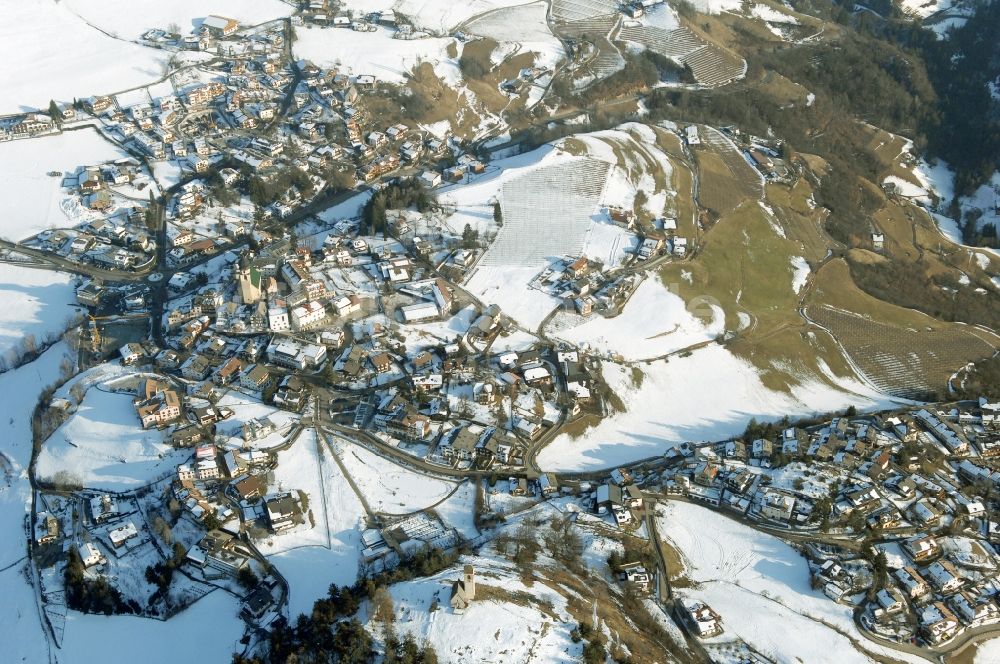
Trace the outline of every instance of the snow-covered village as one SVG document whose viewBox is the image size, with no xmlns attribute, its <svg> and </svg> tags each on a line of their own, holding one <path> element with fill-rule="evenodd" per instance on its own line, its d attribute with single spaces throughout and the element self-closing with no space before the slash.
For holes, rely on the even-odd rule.
<svg viewBox="0 0 1000 664">
<path fill-rule="evenodd" d="M 6 661 L 59 663 L 204 661 L 243 664 L 314 662 L 690 663 L 1000 661 L 1000 174 L 985 128 L 986 161 L 962 160 L 942 137 L 971 121 L 945 100 L 979 33 L 999 21 L 989 2 L 836 3 L 717 0 L 174 0 L 1 0 L 8 70 L 0 76 L 0 346 L 0 418 L 9 421 L 0 448 L 0 581 Z M 1000 69 L 968 108 L 1000 108 Z"/>
</svg>

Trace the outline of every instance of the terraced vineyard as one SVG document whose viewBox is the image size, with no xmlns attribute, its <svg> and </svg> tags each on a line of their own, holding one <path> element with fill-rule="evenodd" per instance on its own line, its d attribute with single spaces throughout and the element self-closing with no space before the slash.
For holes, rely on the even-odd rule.
<svg viewBox="0 0 1000 664">
<path fill-rule="evenodd" d="M 583 247 L 593 214 L 601 197 L 609 165 L 605 162 L 591 159 L 578 159 L 571 161 L 538 168 L 505 182 L 502 186 L 500 199 L 504 223 L 496 239 L 482 259 L 482 266 L 539 266 L 556 257 L 579 254 Z"/>
<path fill-rule="evenodd" d="M 551 15 L 555 21 L 564 22 L 572 22 L 602 16 L 612 15 L 617 13 L 619 3 L 615 0 L 552 0 Z"/>
<path fill-rule="evenodd" d="M 905 398 L 921 398 L 930 393 L 944 389 L 951 375 L 969 362 L 993 355 L 996 349 L 996 340 L 987 341 L 988 335 L 971 328 L 967 331 L 957 329 L 928 331 L 894 326 L 874 321 L 858 314 L 826 305 L 812 305 L 806 311 L 807 316 L 834 335 L 857 368 L 862 371 L 871 383 L 888 394 Z"/>
<path fill-rule="evenodd" d="M 746 71 L 745 61 L 714 45 L 706 42 L 688 29 L 683 27 L 671 30 L 664 29 L 653 26 L 625 26 L 619 34 L 620 39 L 636 42 L 659 54 L 669 57 L 689 66 L 698 83 L 707 87 L 718 87 L 743 77 Z"/>
<path fill-rule="evenodd" d="M 556 23 L 556 28 L 560 35 L 566 38 L 579 39 L 585 39 L 592 42 L 597 51 L 597 56 L 580 70 L 586 72 L 595 80 L 600 80 L 622 69 L 626 63 L 618 49 L 612 42 L 609 36 L 618 24 L 619 18 L 618 14 L 605 14 Z"/>
<path fill-rule="evenodd" d="M 763 179 L 759 172 L 747 162 L 743 155 L 727 137 L 720 132 L 710 127 L 699 127 L 702 144 L 694 149 L 698 165 L 701 182 L 699 198 L 703 205 L 721 215 L 731 211 L 747 200 L 758 200 L 763 197 L 764 185 Z"/>
</svg>

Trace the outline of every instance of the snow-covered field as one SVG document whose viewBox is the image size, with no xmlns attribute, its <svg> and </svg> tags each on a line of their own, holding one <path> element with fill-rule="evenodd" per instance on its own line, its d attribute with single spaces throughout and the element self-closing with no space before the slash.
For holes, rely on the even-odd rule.
<svg viewBox="0 0 1000 664">
<path fill-rule="evenodd" d="M 373 510 L 393 514 L 407 514 L 429 507 L 445 498 L 455 488 L 455 484 L 403 468 L 357 445 L 338 438 L 335 442 L 344 465 Z"/>
<path fill-rule="evenodd" d="M 229 662 L 233 653 L 243 651 L 239 640 L 243 634 L 244 623 L 238 618 L 238 606 L 235 599 L 221 590 L 216 590 L 166 622 L 130 616 L 115 616 L 87 615 L 70 612 L 67 618 L 63 646 L 59 653 L 59 662 L 66 664 L 91 664 L 98 661 L 110 664 L 127 664 L 140 660 L 146 664 L 171 664 L 178 661 Z M 42 641 L 35 647 L 44 648 Z"/>
<path fill-rule="evenodd" d="M 640 360 L 658 357 L 713 338 L 724 330 L 724 313 L 716 308 L 711 322 L 708 326 L 689 312 L 683 299 L 669 291 L 654 276 L 641 283 L 619 316 L 608 318 L 597 315 L 580 325 L 558 333 L 559 337 L 578 345 L 607 354 L 617 354 L 626 360 Z"/>
<path fill-rule="evenodd" d="M 0 604 L 0 632 L 8 636 L 4 643 L 3 657 L 5 661 L 34 662 L 47 660 L 46 639 L 35 603 L 35 594 L 22 573 L 22 566 L 14 563 L 25 556 L 26 549 L 24 522 L 30 505 L 31 491 L 27 473 L 32 451 L 30 417 L 40 391 L 58 378 L 60 363 L 69 349 L 61 342 L 50 349 L 33 363 L 0 375 L 0 421 L 4 422 L 4 434 L 0 439 L 0 451 L 3 457 L 0 466 L 4 476 L 0 480 L 0 569 L 0 594 L 5 599 Z"/>
<path fill-rule="evenodd" d="M 604 362 L 604 378 L 628 409 L 605 418 L 576 438 L 562 433 L 538 455 L 538 465 L 546 471 L 567 471 L 603 468 L 659 454 L 685 441 L 711 441 L 742 433 L 751 417 L 764 421 L 837 410 L 852 404 L 861 409 L 889 404 L 887 398 L 855 382 L 843 385 L 852 392 L 838 390 L 814 379 L 808 379 L 793 389 L 793 394 L 771 390 L 762 383 L 757 369 L 719 345 L 711 344 L 684 357 L 673 357 L 669 360 L 637 364 L 643 375 L 637 387 L 631 367 Z"/>
<path fill-rule="evenodd" d="M 721 616 L 724 633 L 712 640 L 726 641 L 738 636 L 769 659 L 782 662 L 799 661 L 841 663 L 872 661 L 854 648 L 851 639 L 862 641 L 872 652 L 883 653 L 882 649 L 865 639 L 854 626 L 850 608 L 832 602 L 820 592 L 811 589 L 807 563 L 793 548 L 776 538 L 759 532 L 701 506 L 678 502 L 669 502 L 659 508 L 657 521 L 659 533 L 677 548 L 683 556 L 687 575 L 696 585 L 678 592 L 704 601 Z M 895 650 L 883 652 L 895 658 L 911 659 Z"/>
<path fill-rule="evenodd" d="M 949 9 L 956 4 L 953 0 L 898 0 L 898 3 L 903 11 L 921 18 L 925 18 L 937 12 Z"/>
<path fill-rule="evenodd" d="M 14 349 L 21 348 L 27 335 L 32 335 L 37 343 L 42 343 L 47 336 L 61 333 L 75 313 L 73 278 L 64 273 L 22 267 L 10 264 L 0 264 L 0 301 L 3 305 L 0 315 L 0 357 L 7 355 Z"/>
<path fill-rule="evenodd" d="M 108 33 L 127 40 L 136 40 L 147 30 L 153 28 L 165 29 L 172 24 L 176 24 L 183 35 L 197 29 L 207 15 L 220 15 L 235 19 L 244 25 L 254 25 L 289 15 L 292 10 L 291 6 L 278 0 L 171 0 L 167 2 L 147 2 L 142 4 L 141 11 L 136 11 L 136 0 L 62 0 L 62 4 L 86 22 Z"/>
<path fill-rule="evenodd" d="M 486 304 L 497 304 L 503 313 L 511 317 L 527 329 L 536 330 L 548 314 L 560 304 L 558 299 L 541 291 L 529 288 L 528 284 L 541 271 L 541 267 L 537 268 L 488 266 L 476 268 L 473 275 L 465 285 L 466 289 Z"/>
<path fill-rule="evenodd" d="M 402 84 L 413 67 L 422 62 L 431 62 L 435 67 L 435 71 L 448 84 L 456 86 L 460 78 L 457 61 L 447 58 L 446 49 L 454 40 L 449 38 L 393 39 L 391 31 L 381 28 L 373 32 L 366 32 L 329 28 L 303 27 L 298 29 L 294 49 L 295 56 L 325 67 L 338 66 L 349 74 L 358 75 L 372 75 L 380 80 Z"/>
<path fill-rule="evenodd" d="M 491 38 L 500 43 L 519 43 L 522 50 L 536 53 L 536 65 L 552 68 L 566 55 L 562 44 L 553 34 L 549 28 L 546 19 L 548 8 L 547 2 L 534 2 L 490 13 L 470 21 L 465 27 L 468 32 L 479 36 Z"/>
<path fill-rule="evenodd" d="M 801 289 L 806 285 L 810 272 L 810 268 L 806 260 L 800 256 L 794 256 L 790 259 L 793 270 L 792 287 L 795 292 L 800 293 Z"/>
<path fill-rule="evenodd" d="M 73 173 L 78 167 L 124 158 L 127 154 L 91 130 L 65 132 L 60 135 L 0 143 L 0 184 L 4 191 L 18 193 L 5 196 L 0 201 L 0 237 L 13 241 L 18 241 L 49 228 L 75 226 L 61 206 L 64 197 L 61 185 L 64 173 Z M 57 171 L 57 176 L 47 175 Z M 4 85 L 0 80 L 0 91 Z"/>
<path fill-rule="evenodd" d="M 571 151 L 566 143 L 544 146 L 531 152 L 496 162 L 499 171 L 482 177 L 469 185 L 447 188 L 440 199 L 455 210 L 446 222 L 453 229 L 468 225 L 482 230 L 491 228 L 493 202 L 500 201 L 504 223 L 497 238 L 468 279 L 466 287 L 486 303 L 495 304 L 524 327 L 533 330 L 560 303 L 556 298 L 527 286 L 552 261 L 567 256 L 585 255 L 603 261 L 609 268 L 622 262 L 638 242 L 637 236 L 612 225 L 603 206 L 614 205 L 631 209 L 640 190 L 645 196 L 644 210 L 654 217 L 662 216 L 670 206 L 669 200 L 673 193 L 667 190 L 672 164 L 657 144 L 656 129 L 630 122 L 616 129 L 575 136 L 578 143 Z M 562 196 L 552 198 L 551 191 L 561 190 Z M 578 153 L 581 141 L 586 154 Z"/>
<path fill-rule="evenodd" d="M 523 4 L 527 0 L 467 0 L 463 2 L 453 2 L 449 0 L 345 0 L 339 4 L 343 9 L 352 11 L 360 15 L 392 9 L 398 14 L 405 15 L 417 28 L 435 32 L 446 33 L 473 17 L 498 8 Z"/>
<path fill-rule="evenodd" d="M 88 487 L 120 491 L 138 487 L 168 472 L 189 455 L 175 450 L 164 442 L 164 434 L 156 430 L 143 430 L 133 407 L 131 394 L 109 392 L 104 385 L 89 389 L 77 411 L 44 444 L 37 460 L 36 473 L 40 478 L 53 479 L 63 473 Z"/>
<path fill-rule="evenodd" d="M 275 478 L 283 483 L 286 490 L 301 489 L 309 493 L 309 506 L 316 523 L 315 527 L 272 538 L 275 544 L 273 550 L 264 542 L 260 547 L 287 580 L 290 588 L 289 613 L 293 617 L 310 611 L 315 600 L 326 595 L 329 584 L 350 585 L 357 577 L 361 545 L 360 537 L 364 524 L 365 511 L 328 451 L 316 457 L 314 430 L 308 430 L 288 452 L 281 453 Z"/>
<path fill-rule="evenodd" d="M 27 109 L 47 109 L 50 99 L 65 102 L 98 94 L 106 94 L 153 82 L 164 75 L 164 67 L 170 55 L 167 51 L 148 48 L 104 34 L 77 16 L 67 4 L 49 0 L 0 0 L 0 42 L 4 45 L 5 65 L 0 72 L 0 113 L 14 113 Z M 132 21 L 144 14 L 132 11 L 127 13 Z"/>
<path fill-rule="evenodd" d="M 449 498 L 434 509 L 447 525 L 455 528 L 464 538 L 471 539 L 477 537 L 479 532 L 475 525 L 473 513 L 474 509 L 476 485 L 473 480 L 468 480 Z"/>
</svg>

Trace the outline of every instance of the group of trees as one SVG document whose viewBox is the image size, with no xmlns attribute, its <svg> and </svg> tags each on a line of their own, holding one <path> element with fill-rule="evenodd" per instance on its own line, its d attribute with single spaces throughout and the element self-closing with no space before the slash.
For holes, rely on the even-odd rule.
<svg viewBox="0 0 1000 664">
<path fill-rule="evenodd" d="M 184 562 L 187 552 L 181 543 L 175 541 L 171 557 L 147 567 L 145 571 L 145 576 L 148 583 L 158 588 L 150 597 L 148 603 L 151 607 L 161 599 L 167 600 L 168 592 L 175 571 Z"/>
<path fill-rule="evenodd" d="M 582 660 L 583 664 L 605 664 L 608 654 L 606 640 L 603 634 L 599 631 L 594 629 L 589 623 L 581 622 L 578 626 L 571 631 L 571 640 L 577 642 L 584 641 Z"/>
<path fill-rule="evenodd" d="M 465 79 L 481 79 L 491 72 L 492 67 L 491 54 L 498 45 L 493 39 L 480 39 L 466 44 L 459 59 L 459 69 Z"/>
<path fill-rule="evenodd" d="M 362 211 L 363 231 L 370 234 L 379 232 L 386 233 L 388 229 L 386 214 L 388 210 L 414 208 L 419 212 L 425 212 L 429 210 L 435 201 L 420 181 L 415 178 L 408 178 L 387 185 L 373 195 L 366 203 Z"/>
<path fill-rule="evenodd" d="M 609 76 L 590 85 L 578 95 L 578 99 L 583 105 L 614 98 L 647 90 L 657 83 L 669 72 L 681 73 L 684 69 L 679 69 L 666 58 L 645 49 L 640 53 L 625 53 L 625 67 Z M 567 90 L 561 89 L 562 94 L 566 94 Z"/>
<path fill-rule="evenodd" d="M 976 362 L 959 373 L 957 382 L 953 386 L 957 399 L 975 399 L 982 396 L 992 399 L 1000 399 L 1000 355 L 993 356 Z"/>
<path fill-rule="evenodd" d="M 288 191 L 291 186 L 295 186 L 305 197 L 313 194 L 314 186 L 307 173 L 303 170 L 294 166 L 282 170 L 276 176 L 266 179 L 256 176 L 250 178 L 247 185 L 247 193 L 254 205 L 266 206 L 277 200 Z"/>
<path fill-rule="evenodd" d="M 921 260 L 910 262 L 897 260 L 871 264 L 849 261 L 851 276 L 857 285 L 873 296 L 910 308 L 916 309 L 936 318 L 947 321 L 983 325 L 993 329 L 1000 329 L 1000 307 L 996 306 L 995 299 L 977 292 L 972 288 L 962 285 L 946 275 L 932 275 L 930 267 Z"/>
<path fill-rule="evenodd" d="M 134 601 L 125 602 L 117 589 L 111 586 L 103 576 L 93 579 L 85 577 L 86 569 L 76 547 L 70 547 L 67 564 L 64 574 L 64 583 L 67 608 L 87 613 L 102 613 L 106 615 L 140 613 L 140 609 Z"/>
<path fill-rule="evenodd" d="M 327 596 L 316 601 L 310 614 L 301 614 L 292 624 L 281 618 L 273 624 L 269 639 L 269 652 L 266 659 L 234 656 L 232 664 L 262 664 L 266 662 L 278 664 L 317 662 L 367 663 L 373 661 L 374 651 L 371 637 L 361 624 L 353 617 L 363 601 L 387 596 L 387 587 L 394 583 L 434 574 L 456 563 L 460 552 L 427 548 L 401 561 L 397 567 L 360 579 L 351 586 L 330 585 Z M 400 664 L 435 664 L 437 660 L 433 649 L 429 645 L 419 646 L 411 639 L 394 639 L 390 642 L 387 638 L 385 661 Z"/>
<path fill-rule="evenodd" d="M 463 230 L 462 237 L 462 247 L 466 249 L 471 249 L 477 247 L 479 243 L 479 232 L 477 229 L 473 229 L 470 224 L 466 223 Z"/>
</svg>

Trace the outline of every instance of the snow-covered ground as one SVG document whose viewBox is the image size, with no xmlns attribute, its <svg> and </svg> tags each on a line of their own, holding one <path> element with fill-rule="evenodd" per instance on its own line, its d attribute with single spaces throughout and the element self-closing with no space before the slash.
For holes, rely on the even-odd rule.
<svg viewBox="0 0 1000 664">
<path fill-rule="evenodd" d="M 1000 661 L 1000 638 L 993 638 L 979 644 L 975 656 L 974 664 L 993 664 Z"/>
<path fill-rule="evenodd" d="M 894 183 L 901 195 L 908 197 L 927 208 L 944 236 L 958 244 L 962 244 L 962 234 L 957 221 L 941 213 L 949 208 L 955 196 L 954 185 L 954 174 L 947 163 L 939 160 L 932 165 L 921 159 L 914 160 L 912 153 L 912 143 L 907 142 L 900 154 L 900 167 L 911 168 L 918 185 L 898 177 L 890 176 L 884 181 Z M 1000 170 L 985 183 L 969 196 L 959 197 L 958 202 L 963 216 L 970 211 L 979 215 L 979 226 L 989 223 L 1000 224 Z M 937 206 L 933 207 L 932 193 L 937 200 Z M 996 253 L 994 249 L 984 249 Z"/>
<path fill-rule="evenodd" d="M 329 28 L 301 27 L 296 30 L 297 37 L 294 43 L 294 53 L 297 58 L 309 60 L 321 67 L 339 66 L 342 70 L 354 75 L 372 75 L 380 80 L 402 84 L 413 67 L 422 62 L 431 62 L 435 67 L 435 71 L 448 85 L 457 85 L 460 79 L 456 61 L 448 58 L 446 51 L 449 44 L 454 43 L 454 39 L 431 37 L 416 39 L 393 39 L 390 30 L 380 28 L 373 32 L 367 32 Z"/>
<path fill-rule="evenodd" d="M 573 150 L 566 142 L 543 146 L 529 153 L 495 162 L 496 170 L 467 185 L 448 187 L 440 195 L 440 201 L 455 211 L 446 220 L 451 229 L 462 229 L 466 223 L 482 232 L 492 227 L 492 204 L 500 201 L 504 223 L 495 241 L 467 280 L 466 288 L 488 304 L 495 304 L 524 327 L 533 330 L 560 302 L 555 298 L 527 285 L 552 262 L 563 257 L 584 255 L 600 260 L 610 267 L 620 264 L 638 244 L 636 235 L 610 224 L 606 207 L 612 205 L 631 209 L 640 190 L 645 195 L 644 211 L 656 218 L 669 211 L 672 192 L 665 187 L 673 167 L 668 158 L 657 145 L 656 130 L 643 124 L 627 123 L 616 129 L 575 136 Z M 560 188 L 564 195 L 551 198 L 550 192 Z M 586 154 L 579 154 L 581 142 Z"/>
<path fill-rule="evenodd" d="M 669 502 L 658 509 L 662 515 L 657 518 L 659 533 L 676 547 L 683 557 L 687 575 L 696 585 L 678 593 L 704 601 L 721 616 L 724 632 L 712 641 L 729 641 L 736 635 L 772 661 L 799 661 L 841 663 L 872 661 L 854 648 L 851 638 L 862 642 L 871 651 L 907 661 L 923 661 L 895 651 L 886 651 L 865 639 L 854 626 L 850 608 L 832 602 L 820 592 L 811 589 L 807 563 L 794 549 L 777 538 L 763 534 L 701 506 L 678 502 Z"/>
<path fill-rule="evenodd" d="M 394 7 L 397 12 L 410 18 L 414 25 L 423 29 L 447 33 L 469 19 L 492 10 L 524 4 L 526 0 L 466 0 L 462 2 L 451 2 L 447 0 L 396 0 Z M 348 0 L 347 5 L 362 5 L 366 7 L 379 4 L 385 0 Z"/>
<path fill-rule="evenodd" d="M 562 433 L 538 455 L 538 465 L 546 471 L 567 471 L 603 468 L 659 454 L 685 441 L 719 440 L 743 432 L 751 416 L 763 421 L 837 410 L 852 404 L 861 409 L 889 405 L 886 397 L 856 382 L 838 381 L 851 392 L 836 389 L 815 379 L 805 379 L 789 393 L 771 390 L 761 382 L 758 369 L 720 346 L 711 344 L 684 357 L 636 365 L 643 375 L 638 387 L 630 367 L 604 362 L 604 378 L 628 410 L 605 418 L 577 438 Z"/>
<path fill-rule="evenodd" d="M 732 11 L 740 9 L 742 5 L 742 0 L 691 0 L 692 6 L 699 12 L 709 14 L 718 14 L 725 11 Z"/>
<path fill-rule="evenodd" d="M 135 488 L 169 472 L 190 454 L 175 450 L 164 441 L 164 434 L 154 429 L 143 431 L 132 403 L 133 394 L 111 392 L 107 386 L 100 385 L 88 390 L 77 411 L 44 443 L 36 464 L 36 473 L 40 478 L 51 479 L 62 476 L 76 480 L 86 487 L 120 491 Z"/>
<path fill-rule="evenodd" d="M 639 360 L 655 358 L 712 339 L 724 330 L 724 314 L 718 307 L 713 310 L 713 320 L 707 325 L 689 311 L 682 298 L 668 290 L 654 277 L 646 280 L 639 286 L 626 305 L 622 313 L 610 319 L 596 314 L 583 324 L 560 332 L 558 336 L 572 343 L 607 354 L 617 354 L 626 360 Z"/>
<path fill-rule="evenodd" d="M 461 563 L 475 565 L 478 598 L 461 614 L 454 613 L 448 606 L 452 581 L 460 578 L 462 566 L 458 565 L 433 576 L 396 584 L 390 587 L 396 618 L 394 626 L 399 634 L 410 633 L 419 644 L 426 639 L 434 647 L 440 662 L 578 662 L 583 644 L 571 642 L 570 632 L 576 622 L 568 612 L 566 597 L 539 581 L 529 588 L 523 584 L 510 564 L 491 557 L 462 558 Z M 381 626 L 370 620 L 367 627 L 377 635 L 381 635 Z M 517 592 L 534 599 L 510 601 Z M 484 597 L 492 592 L 502 593 L 502 600 Z M 543 601 L 551 605 L 548 611 L 538 607 Z M 430 609 L 435 601 L 439 607 L 433 613 Z"/>
<path fill-rule="evenodd" d="M 920 18 L 925 18 L 937 12 L 949 9 L 956 4 L 953 0 L 898 0 L 898 3 L 903 11 Z"/>
<path fill-rule="evenodd" d="M 220 15 L 235 19 L 244 25 L 254 25 L 289 15 L 293 11 L 290 5 L 279 0 L 177 0 L 143 3 L 142 11 L 136 11 L 136 2 L 132 0 L 62 0 L 62 4 L 89 24 L 106 32 L 126 40 L 136 40 L 147 30 L 153 28 L 165 29 L 175 23 L 183 35 L 199 28 L 203 20 L 209 15 Z"/>
<path fill-rule="evenodd" d="M 233 653 L 243 651 L 239 641 L 243 634 L 244 623 L 238 616 L 238 605 L 235 599 L 221 590 L 216 590 L 166 622 L 130 616 L 85 615 L 71 611 L 67 617 L 63 646 L 59 653 L 59 662 L 66 664 L 91 664 L 98 661 L 110 664 L 126 664 L 140 660 L 146 664 L 171 664 L 178 661 L 229 662 Z M 35 646 L 44 649 L 44 641 Z"/>
<path fill-rule="evenodd" d="M 98 94 L 106 94 L 153 82 L 164 75 L 170 52 L 141 46 L 127 40 L 114 38 L 89 25 L 72 11 L 68 4 L 49 0 L 26 2 L 22 0 L 0 0 L 0 42 L 4 45 L 5 65 L 0 72 L 0 113 L 14 113 L 27 109 L 47 109 L 50 99 L 65 102 Z M 127 12 L 132 21 L 143 16 L 143 12 Z"/>
<path fill-rule="evenodd" d="M 768 5 L 760 4 L 754 4 L 750 10 L 752 15 L 765 21 L 771 23 L 775 23 L 798 24 L 798 20 L 794 17 L 776 10 Z"/>
<path fill-rule="evenodd" d="M 17 242 L 48 228 L 75 226 L 76 222 L 71 219 L 72 209 L 63 210 L 64 191 L 61 186 L 64 173 L 72 173 L 79 167 L 127 157 L 126 153 L 98 135 L 96 131 L 84 130 L 63 133 L 59 135 L 0 143 L 0 186 L 7 192 L 17 192 L 17 195 L 5 195 L 0 202 L 0 237 Z M 0 91 L 5 88 L 0 79 Z"/>
<path fill-rule="evenodd" d="M 805 285 L 808 279 L 810 272 L 810 268 L 806 260 L 800 256 L 792 256 L 791 263 L 793 269 L 792 286 L 793 290 L 798 294 Z"/>
<path fill-rule="evenodd" d="M 374 511 L 385 512 L 392 514 L 408 514 L 431 506 L 447 497 L 457 487 L 454 483 L 433 478 L 423 474 L 403 468 L 358 445 L 339 438 L 335 442 L 345 467 Z"/>
<path fill-rule="evenodd" d="M 11 351 L 23 347 L 25 338 L 30 334 L 39 345 L 50 335 L 58 335 L 65 329 L 69 320 L 75 315 L 74 279 L 65 273 L 22 267 L 10 264 L 0 264 L 0 301 L 3 305 L 0 315 L 0 357 L 9 355 Z"/>
</svg>

